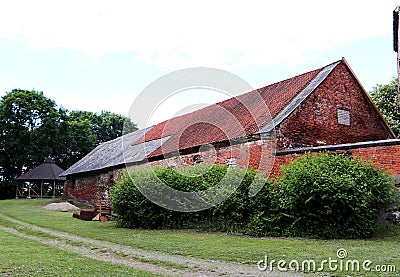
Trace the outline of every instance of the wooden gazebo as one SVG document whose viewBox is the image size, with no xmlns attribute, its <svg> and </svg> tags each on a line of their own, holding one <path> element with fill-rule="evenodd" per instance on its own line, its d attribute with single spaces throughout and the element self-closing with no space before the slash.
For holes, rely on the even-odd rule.
<svg viewBox="0 0 400 277">
<path fill-rule="evenodd" d="M 56 164 L 52 158 L 47 158 L 42 164 L 36 167 L 16 178 L 15 181 L 22 181 L 22 185 L 21 189 L 17 184 L 16 193 L 16 198 L 20 197 L 24 197 L 25 187 L 25 182 L 29 183 L 27 188 L 28 192 L 27 198 L 31 198 L 32 196 L 43 198 L 43 184 L 48 183 L 52 185 L 52 197 L 55 197 L 56 193 L 56 184 L 62 181 L 65 181 L 65 177 L 61 177 L 59 176 L 64 170 Z M 32 189 L 32 183 L 40 183 L 40 194 Z"/>
</svg>

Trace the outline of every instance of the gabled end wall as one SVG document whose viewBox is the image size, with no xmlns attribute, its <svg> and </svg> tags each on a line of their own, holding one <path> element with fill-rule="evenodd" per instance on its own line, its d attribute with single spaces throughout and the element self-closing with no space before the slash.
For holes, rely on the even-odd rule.
<svg viewBox="0 0 400 277">
<path fill-rule="evenodd" d="M 329 75 L 289 117 L 276 127 L 277 135 L 277 144 L 278 150 L 290 148 L 294 148 L 310 146 L 331 145 L 367 141 L 371 141 L 396 138 L 393 133 L 352 71 L 345 60 L 342 60 Z"/>
</svg>

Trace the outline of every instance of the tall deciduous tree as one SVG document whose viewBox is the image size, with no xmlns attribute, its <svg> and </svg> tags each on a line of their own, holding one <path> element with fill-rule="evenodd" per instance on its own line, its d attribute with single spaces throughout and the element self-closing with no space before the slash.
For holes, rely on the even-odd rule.
<svg viewBox="0 0 400 277">
<path fill-rule="evenodd" d="M 371 97 L 383 115 L 396 136 L 398 136 L 400 132 L 400 110 L 397 93 L 398 79 L 393 79 L 389 84 L 383 85 L 377 85 L 370 94 Z"/>
<path fill-rule="evenodd" d="M 98 145 L 97 138 L 91 127 L 91 120 L 83 118 L 78 118 L 69 115 L 67 111 L 61 108 L 60 112 L 62 120 L 59 126 L 59 135 L 57 143 L 55 147 L 59 149 L 59 153 L 56 157 L 56 161 L 62 168 L 66 169 L 83 157 Z"/>
<path fill-rule="evenodd" d="M 87 122 L 88 126 L 96 137 L 96 144 L 111 140 L 122 135 L 124 133 L 128 133 L 134 131 L 138 129 L 136 125 L 128 118 L 124 116 L 106 111 L 103 111 L 99 114 L 87 111 L 71 111 L 68 115 L 68 121 L 83 121 Z"/>
<path fill-rule="evenodd" d="M 42 92 L 31 91 L 15 89 L 4 96 L 0 101 L 0 159 L 1 181 L 4 189 L 1 193 L 0 197 L 5 198 L 13 194 L 14 184 L 13 180 L 25 170 L 33 167 L 42 162 L 44 158 L 56 154 L 52 141 L 57 137 L 59 117 L 59 114 L 54 101 L 45 97 Z"/>
<path fill-rule="evenodd" d="M 98 145 L 103 142 L 114 139 L 120 136 L 124 133 L 132 132 L 138 129 L 135 123 L 133 123 L 128 117 L 113 113 L 104 111 L 100 114 L 87 111 L 70 111 L 72 112 L 63 111 L 63 120 L 60 127 L 62 131 L 60 137 L 61 137 L 60 141 L 62 142 L 59 162 L 62 167 L 67 168 L 82 158 Z"/>
<path fill-rule="evenodd" d="M 0 198 L 8 198 L 14 195 L 15 184 L 14 179 L 26 171 L 42 163 L 45 158 L 50 156 L 56 159 L 57 164 L 66 169 L 86 155 L 100 143 L 113 139 L 127 132 L 137 130 L 137 126 L 127 117 L 109 112 L 96 113 L 85 111 L 75 111 L 69 112 L 63 108 L 58 108 L 54 101 L 44 96 L 42 92 L 15 89 L 8 93 L 0 99 Z"/>
</svg>

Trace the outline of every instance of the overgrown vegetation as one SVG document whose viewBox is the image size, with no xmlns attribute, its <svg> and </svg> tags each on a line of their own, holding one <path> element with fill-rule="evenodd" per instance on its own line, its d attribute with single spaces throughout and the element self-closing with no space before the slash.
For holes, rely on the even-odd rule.
<svg viewBox="0 0 400 277">
<path fill-rule="evenodd" d="M 210 209 L 198 212 L 184 213 L 165 209 L 152 202 L 142 195 L 135 183 L 146 184 L 151 187 L 157 178 L 172 188 L 183 191 L 197 191 L 212 187 L 219 183 L 228 169 L 222 165 L 215 165 L 203 174 L 195 174 L 203 171 L 209 165 L 202 165 L 187 169 L 178 169 L 158 167 L 152 169 L 146 168 L 135 168 L 128 174 L 123 175 L 122 179 L 111 189 L 112 207 L 119 215 L 118 224 L 123 227 L 156 229 L 161 228 L 197 228 L 205 230 L 228 231 L 256 236 L 295 236 L 325 238 L 363 238 L 372 236 L 376 230 L 378 215 L 393 204 L 396 191 L 388 175 L 372 165 L 344 155 L 325 154 L 314 155 L 310 154 L 299 157 L 288 166 L 282 168 L 283 176 L 273 181 L 265 179 L 260 180 L 266 184 L 256 196 L 250 197 L 248 193 L 254 179 L 259 177 L 254 170 L 249 169 L 243 173 L 241 169 L 233 169 L 239 172 L 231 176 L 243 176 L 239 187 L 222 203 Z M 191 170 L 190 174 L 181 170 Z"/>
</svg>

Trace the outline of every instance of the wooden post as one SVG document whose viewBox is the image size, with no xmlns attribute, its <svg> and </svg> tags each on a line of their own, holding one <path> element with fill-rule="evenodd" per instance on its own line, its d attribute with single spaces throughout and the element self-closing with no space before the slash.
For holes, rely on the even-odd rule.
<svg viewBox="0 0 400 277">
<path fill-rule="evenodd" d="M 31 184 L 29 181 L 28 190 L 28 197 L 26 198 L 31 199 L 31 194 L 30 196 L 31 188 Z"/>
<path fill-rule="evenodd" d="M 54 180 L 53 183 L 53 199 L 55 197 L 55 193 L 56 189 L 55 190 L 56 186 L 56 180 Z"/>
<path fill-rule="evenodd" d="M 40 198 L 43 198 L 43 181 L 41 181 L 40 195 Z"/>
</svg>

